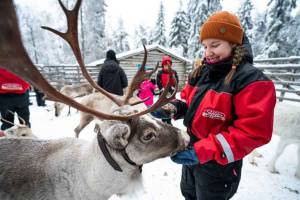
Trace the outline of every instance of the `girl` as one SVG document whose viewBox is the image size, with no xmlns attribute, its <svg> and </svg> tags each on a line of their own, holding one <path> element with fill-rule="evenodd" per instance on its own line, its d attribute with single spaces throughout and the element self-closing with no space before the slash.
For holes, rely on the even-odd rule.
<svg viewBox="0 0 300 200">
<path fill-rule="evenodd" d="M 140 99 L 144 99 L 149 98 L 144 102 L 147 107 L 151 106 L 153 104 L 154 94 L 155 86 L 151 81 L 149 77 L 148 76 L 140 85 L 138 91 L 138 96 Z"/>
<path fill-rule="evenodd" d="M 164 108 L 175 113 L 175 120 L 184 116 L 184 124 L 187 128 L 191 138 L 190 147 L 186 150 L 173 155 L 171 159 L 175 162 L 182 165 L 181 190 L 185 199 L 210 200 L 230 199 L 236 192 L 240 181 L 242 164 L 242 159 L 254 149 L 269 142 L 272 134 L 273 120 L 273 114 L 276 100 L 274 84 L 263 73 L 253 66 L 253 58 L 251 54 L 251 47 L 243 41 L 243 30 L 237 17 L 229 12 L 221 11 L 210 16 L 200 29 L 200 41 L 205 48 L 204 58 L 199 66 L 194 69 L 187 84 L 182 92 L 185 102 L 176 100 Z"/>
</svg>

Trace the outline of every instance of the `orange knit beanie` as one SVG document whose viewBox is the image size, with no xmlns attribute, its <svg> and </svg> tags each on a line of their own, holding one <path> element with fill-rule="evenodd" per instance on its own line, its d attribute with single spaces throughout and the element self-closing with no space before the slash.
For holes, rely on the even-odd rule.
<svg viewBox="0 0 300 200">
<path fill-rule="evenodd" d="M 204 39 L 211 38 L 215 38 L 220 39 L 237 44 L 242 44 L 243 34 L 243 30 L 241 26 L 239 18 L 237 16 L 226 11 L 219 11 L 210 16 L 206 22 L 204 23 L 200 29 L 200 39 L 201 43 Z"/>
</svg>

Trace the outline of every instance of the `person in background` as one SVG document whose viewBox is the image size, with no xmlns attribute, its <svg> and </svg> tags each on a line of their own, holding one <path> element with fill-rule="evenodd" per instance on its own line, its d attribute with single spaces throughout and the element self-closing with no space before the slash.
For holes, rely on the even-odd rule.
<svg viewBox="0 0 300 200">
<path fill-rule="evenodd" d="M 30 127 L 30 123 L 29 120 L 30 116 L 29 105 L 29 91 L 30 85 L 26 82 L 14 74 L 0 67 L 0 107 L 1 117 L 6 120 L 14 123 L 14 115 L 10 112 L 17 113 L 20 118 L 24 119 L 26 125 Z M 5 130 L 13 126 L 13 125 L 6 122 L 2 120 L 1 130 Z M 22 123 L 22 121 L 19 122 Z"/>
<path fill-rule="evenodd" d="M 157 85 L 160 91 L 161 94 L 163 92 L 166 87 L 169 80 L 169 76 L 168 67 L 173 67 L 172 66 L 172 60 L 170 56 L 165 55 L 165 56 L 162 57 L 162 70 L 158 71 L 156 79 Z M 155 110 L 152 114 L 154 117 L 161 118 L 163 122 L 170 124 L 172 124 L 171 122 L 171 118 L 162 110 L 160 109 Z M 177 72 L 173 69 L 171 68 L 172 72 L 172 77 L 170 81 L 170 84 L 171 86 L 168 92 L 172 94 L 173 93 L 176 82 L 177 82 L 178 85 L 178 77 Z"/>
<path fill-rule="evenodd" d="M 36 95 L 36 101 L 38 106 L 46 106 L 44 97 L 44 93 L 42 92 L 38 89 L 34 87 L 34 91 Z"/>
<path fill-rule="evenodd" d="M 144 99 L 149 98 L 143 103 L 148 107 L 149 107 L 153 104 L 154 96 L 155 85 L 151 82 L 150 77 L 147 77 L 140 85 L 138 91 L 138 97 L 143 100 Z"/>
<path fill-rule="evenodd" d="M 119 65 L 119 61 L 117 60 L 115 52 L 112 50 L 108 50 L 106 53 L 106 59 L 99 73 L 98 78 L 97 84 L 104 89 L 109 92 L 118 95 L 124 95 L 123 90 L 128 86 L 128 82 L 127 77 L 124 71 Z"/>
<path fill-rule="evenodd" d="M 177 72 L 173 69 L 172 68 L 172 60 L 170 56 L 163 56 L 162 59 L 162 70 L 158 71 L 156 79 L 157 85 L 160 91 L 162 92 L 166 87 L 169 79 L 168 66 L 170 66 L 172 71 L 171 87 L 170 88 L 169 92 L 172 93 L 173 93 L 175 84 L 177 82 L 178 84 L 178 77 Z"/>
<path fill-rule="evenodd" d="M 251 47 L 243 31 L 238 17 L 226 11 L 222 11 L 212 14 L 200 29 L 200 41 L 204 47 L 204 58 L 198 67 L 193 70 L 189 80 L 183 92 L 185 101 L 174 100 L 164 109 L 169 112 L 173 111 L 175 119 L 184 118 L 183 122 L 186 127 L 191 138 L 189 148 L 170 157 L 174 162 L 182 165 L 181 192 L 186 200 L 212 200 L 221 199 L 228 200 L 235 194 L 238 188 L 241 176 L 243 158 L 256 148 L 269 142 L 272 135 L 274 109 L 276 102 L 276 96 L 274 84 L 265 74 L 253 66 L 253 59 Z"/>
</svg>

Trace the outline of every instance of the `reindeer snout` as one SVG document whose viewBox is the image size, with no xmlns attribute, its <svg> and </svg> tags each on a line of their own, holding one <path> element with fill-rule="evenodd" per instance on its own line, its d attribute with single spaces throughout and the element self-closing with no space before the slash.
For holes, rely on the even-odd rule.
<svg viewBox="0 0 300 200">
<path fill-rule="evenodd" d="M 178 147 L 180 151 L 181 150 L 185 149 L 188 145 L 190 141 L 190 137 L 187 133 L 186 131 L 180 130 L 179 137 L 179 143 Z"/>
</svg>

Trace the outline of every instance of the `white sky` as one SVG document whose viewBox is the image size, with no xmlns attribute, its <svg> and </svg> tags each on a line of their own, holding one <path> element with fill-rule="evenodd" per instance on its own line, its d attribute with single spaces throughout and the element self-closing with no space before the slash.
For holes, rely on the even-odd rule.
<svg viewBox="0 0 300 200">
<path fill-rule="evenodd" d="M 153 27 L 156 22 L 159 10 L 161 0 L 106 0 L 107 8 L 107 19 L 106 17 L 108 32 L 110 28 L 114 29 L 117 27 L 117 23 L 120 18 L 123 18 L 125 28 L 127 32 L 133 36 L 135 29 L 139 24 L 143 24 L 145 26 Z M 173 18 L 175 14 L 179 7 L 179 0 L 163 0 L 163 4 L 165 9 L 165 23 L 168 29 Z M 224 10 L 235 12 L 239 6 L 240 0 L 223 0 L 222 3 Z M 261 12 L 265 9 L 267 4 L 268 0 L 252 0 L 256 11 Z M 182 0 L 183 6 L 186 6 L 188 0 Z"/>
<path fill-rule="evenodd" d="M 123 18 L 125 29 L 133 38 L 136 27 L 141 23 L 144 27 L 148 27 L 150 28 L 154 26 L 156 22 L 159 10 L 160 3 L 162 0 L 105 0 L 107 5 L 106 21 L 107 23 L 106 28 L 108 33 L 110 33 L 117 28 L 117 23 L 120 18 Z M 163 0 L 165 10 L 165 22 L 167 31 L 175 14 L 179 7 L 179 0 Z M 31 7 L 35 7 L 38 9 L 47 9 L 57 1 L 53 0 L 45 0 L 41 1 L 31 0 L 15 0 L 16 3 L 21 4 L 25 4 Z M 222 0 L 223 9 L 233 12 L 237 11 L 239 6 L 240 0 Z M 262 12 L 266 7 L 268 0 L 252 0 L 256 12 Z M 184 8 L 189 0 L 182 0 Z"/>
</svg>

